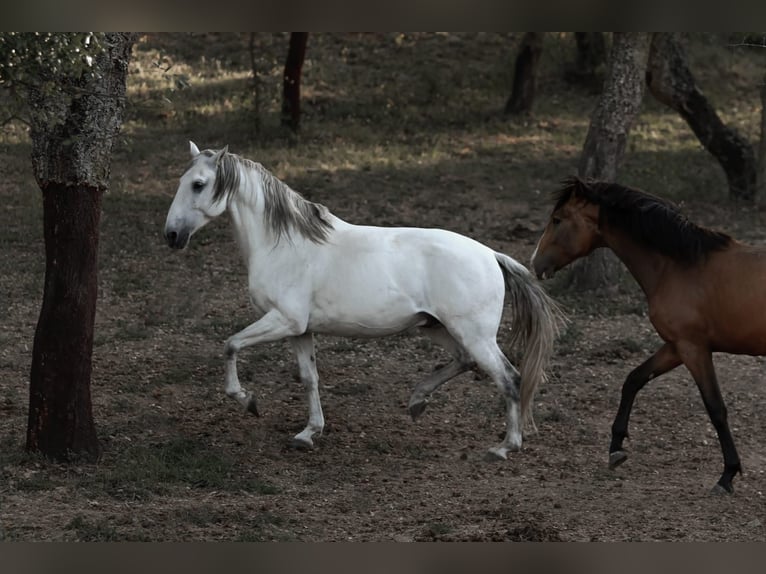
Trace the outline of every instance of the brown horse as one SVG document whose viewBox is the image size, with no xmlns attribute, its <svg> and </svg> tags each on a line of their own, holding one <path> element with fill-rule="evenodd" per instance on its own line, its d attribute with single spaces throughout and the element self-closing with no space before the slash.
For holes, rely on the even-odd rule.
<svg viewBox="0 0 766 574">
<path fill-rule="evenodd" d="M 671 203 L 645 192 L 613 183 L 586 181 L 570 177 L 555 196 L 555 205 L 548 223 L 532 257 L 532 265 L 539 278 L 551 277 L 557 270 L 600 247 L 610 247 L 626 266 L 644 291 L 649 305 L 649 318 L 664 343 L 653 355 L 629 374 L 623 385 L 620 404 L 612 427 L 609 461 L 610 469 L 627 460 L 622 444 L 627 432 L 629 417 L 636 394 L 649 381 L 684 363 L 697 385 L 711 421 L 717 432 L 724 458 L 724 470 L 713 491 L 733 493 L 732 480 L 742 468 L 727 421 L 727 410 L 721 395 L 712 359 L 713 352 L 766 356 L 766 248 L 745 245 L 722 233 L 694 225 Z"/>
</svg>

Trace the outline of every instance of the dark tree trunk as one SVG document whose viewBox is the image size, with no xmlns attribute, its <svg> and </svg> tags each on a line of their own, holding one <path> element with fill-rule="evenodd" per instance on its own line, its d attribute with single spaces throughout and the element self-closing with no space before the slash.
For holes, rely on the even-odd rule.
<svg viewBox="0 0 766 574">
<path fill-rule="evenodd" d="M 287 126 L 294 131 L 298 131 L 300 124 L 300 88 L 301 76 L 308 36 L 308 32 L 291 32 L 289 49 L 285 65 L 283 84 L 283 99 L 281 121 L 282 125 Z"/>
<path fill-rule="evenodd" d="M 615 32 L 604 87 L 598 103 L 592 115 L 578 169 L 579 177 L 615 181 L 618 168 L 623 156 L 632 122 L 639 112 L 643 96 L 645 72 L 651 37 L 649 33 L 621 33 Z M 610 250 L 599 249 L 589 256 L 575 263 L 569 277 L 574 289 L 585 290 L 608 287 L 617 284 L 621 271 L 620 263 Z"/>
<path fill-rule="evenodd" d="M 761 198 L 766 198 L 766 76 L 764 76 L 760 91 L 760 96 L 762 108 L 761 111 L 761 117 L 760 136 L 758 162 L 758 193 Z"/>
<path fill-rule="evenodd" d="M 726 175 L 729 186 L 730 197 L 735 200 L 754 201 L 757 187 L 757 165 L 754 151 L 750 143 L 734 129 L 726 126 L 696 84 L 687 62 L 686 56 L 677 33 L 656 33 L 652 40 L 646 80 L 651 93 L 660 101 L 678 112 L 687 122 L 704 147 L 718 160 Z"/>
<path fill-rule="evenodd" d="M 256 37 L 256 33 L 251 31 L 249 39 L 249 51 L 253 76 L 254 103 L 255 129 L 255 134 L 260 136 L 261 130 L 261 79 L 257 62 L 255 41 Z"/>
<path fill-rule="evenodd" d="M 97 249 L 102 189 L 51 184 L 43 189 L 44 227 L 46 258 L 46 273 L 42 307 L 35 335 L 31 373 L 30 404 L 26 447 L 58 460 L 67 460 L 74 454 L 94 459 L 100 452 L 92 414 L 90 390 L 92 345 L 97 292 Z"/>
<path fill-rule="evenodd" d="M 596 91 L 603 85 L 603 75 L 607 58 L 607 50 L 604 32 L 575 32 L 576 49 L 576 59 L 573 67 L 567 70 L 566 79 L 570 82 L 588 87 Z"/>
<path fill-rule="evenodd" d="M 523 38 L 515 62 L 512 92 L 506 104 L 505 109 L 505 114 L 517 114 L 531 112 L 534 103 L 538 66 L 543 47 L 544 32 L 527 32 Z"/>
<path fill-rule="evenodd" d="M 96 58 L 93 72 L 64 81 L 57 93 L 30 91 L 32 160 L 35 176 L 43 194 L 43 222 L 46 256 L 45 283 L 42 306 L 35 334 L 32 361 L 27 436 L 27 449 L 63 462 L 76 457 L 95 459 L 100 453 L 92 412 L 90 385 L 93 333 L 97 293 L 97 257 L 101 198 L 108 185 L 112 145 L 122 122 L 129 57 L 137 35 L 113 33 L 104 39 L 107 50 Z"/>
</svg>

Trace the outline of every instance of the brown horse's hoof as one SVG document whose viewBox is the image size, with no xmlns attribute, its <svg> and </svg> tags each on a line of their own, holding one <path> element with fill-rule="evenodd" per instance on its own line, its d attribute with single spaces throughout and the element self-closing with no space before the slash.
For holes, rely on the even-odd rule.
<svg viewBox="0 0 766 574">
<path fill-rule="evenodd" d="M 251 397 L 247 405 L 246 412 L 249 412 L 253 414 L 257 417 L 261 417 L 257 407 L 257 404 L 254 397 Z"/>
<path fill-rule="evenodd" d="M 718 496 L 727 496 L 733 494 L 734 491 L 732 486 L 728 484 L 728 488 L 724 485 L 717 483 L 711 490 L 711 495 Z"/>
<path fill-rule="evenodd" d="M 627 460 L 628 456 L 626 451 L 621 450 L 619 451 L 615 451 L 609 454 L 609 468 L 611 471 L 615 469 Z"/>
</svg>

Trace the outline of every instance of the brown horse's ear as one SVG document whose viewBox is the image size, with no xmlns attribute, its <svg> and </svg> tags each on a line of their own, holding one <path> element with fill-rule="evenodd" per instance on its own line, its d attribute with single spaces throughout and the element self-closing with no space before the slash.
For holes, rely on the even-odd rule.
<svg viewBox="0 0 766 574">
<path fill-rule="evenodd" d="M 574 197 L 587 197 L 591 194 L 587 193 L 591 190 L 590 184 L 592 181 L 590 178 L 584 179 L 577 175 L 573 175 L 569 180 L 571 183 Z"/>
<path fill-rule="evenodd" d="M 581 196 L 583 191 L 587 188 L 587 183 L 578 176 L 576 175 L 570 175 L 560 182 L 562 183 L 561 193 L 565 193 L 567 197 L 572 196 L 576 197 Z"/>
<path fill-rule="evenodd" d="M 215 165 L 217 166 L 219 165 L 222 158 L 228 151 L 228 145 L 226 145 L 226 146 L 217 152 L 216 153 L 214 157 Z"/>
</svg>

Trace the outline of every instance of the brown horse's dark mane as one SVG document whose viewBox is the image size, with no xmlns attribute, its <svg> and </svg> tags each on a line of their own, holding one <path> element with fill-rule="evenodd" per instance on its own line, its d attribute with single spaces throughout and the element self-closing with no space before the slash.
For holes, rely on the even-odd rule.
<svg viewBox="0 0 766 574">
<path fill-rule="evenodd" d="M 554 192 L 555 210 L 561 207 L 572 197 L 581 198 L 600 207 L 599 216 L 599 228 L 605 224 L 621 230 L 638 243 L 684 264 L 694 264 L 703 260 L 711 253 L 727 248 L 733 240 L 729 235 L 694 224 L 672 203 L 646 192 L 615 183 L 589 180 L 585 181 L 574 176 L 562 181 L 562 188 Z"/>
</svg>

